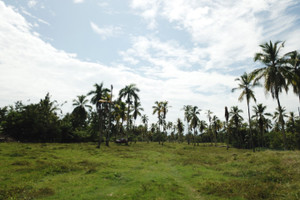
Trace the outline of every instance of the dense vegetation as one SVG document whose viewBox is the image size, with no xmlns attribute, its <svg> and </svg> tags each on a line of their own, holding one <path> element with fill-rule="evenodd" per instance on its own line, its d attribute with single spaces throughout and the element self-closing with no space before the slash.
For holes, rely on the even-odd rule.
<svg viewBox="0 0 300 200">
<path fill-rule="evenodd" d="M 164 146 L 153 143 L 147 144 L 140 142 L 128 146 L 111 144 L 110 148 L 105 146 L 97 150 L 94 143 L 75 143 L 71 144 L 43 143 L 0 143 L 0 199 L 124 199 L 205 199 L 254 199 L 280 199 L 295 200 L 300 198 L 300 174 L 299 170 L 300 160 L 299 151 L 262 151 L 254 153 L 250 150 L 230 148 L 227 152 L 224 148 L 211 146 L 210 144 L 200 144 L 199 146 L 165 143 Z"/>
<path fill-rule="evenodd" d="M 215 143 L 224 142 L 228 145 L 240 148 L 252 148 L 254 152 L 256 147 L 283 149 L 291 149 L 300 148 L 300 120 L 293 112 L 287 113 L 284 107 L 280 103 L 280 92 L 287 91 L 290 86 L 300 99 L 300 55 L 296 50 L 280 57 L 280 51 L 285 44 L 281 42 L 274 43 L 270 42 L 260 45 L 262 52 L 255 54 L 254 61 L 261 61 L 263 67 L 255 70 L 251 73 L 245 73 L 237 79 L 239 85 L 231 91 L 241 90 L 239 101 L 246 99 L 248 118 L 247 123 L 241 115 L 242 111 L 236 106 L 229 108 L 225 107 L 225 121 L 221 121 L 210 109 L 205 112 L 208 121 L 200 120 L 199 116 L 202 110 L 196 106 L 188 105 L 183 106 L 184 120 L 179 119 L 175 122 L 167 122 L 167 115 L 170 106 L 168 101 L 156 101 L 153 106 L 153 115 L 157 115 L 157 123 L 148 124 L 148 116 L 142 114 L 143 109 L 139 97 L 139 88 L 134 84 L 129 85 L 120 90 L 118 98 L 112 101 L 113 93 L 113 86 L 105 88 L 103 83 L 94 85 L 94 89 L 85 95 L 79 95 L 73 102 L 74 110 L 70 113 L 63 115 L 57 102 L 52 100 L 48 93 L 39 103 L 26 105 L 19 101 L 12 106 L 0 108 L 0 134 L 4 137 L 25 142 L 69 142 L 98 141 L 98 148 L 103 140 L 109 147 L 109 142 L 121 138 L 126 138 L 126 142 L 147 141 L 157 141 L 163 145 L 165 141 L 176 142 L 184 142 L 196 144 L 203 142 Z M 266 113 L 266 106 L 258 103 L 252 106 L 250 100 L 257 102 L 252 88 L 261 85 L 259 79 L 264 79 L 264 87 L 266 91 L 271 93 L 272 97 L 277 100 L 278 107 L 274 113 Z M 136 120 L 140 116 L 143 124 L 136 124 Z M 87 96 L 91 97 L 90 102 L 96 107 L 92 109 Z"/>
</svg>

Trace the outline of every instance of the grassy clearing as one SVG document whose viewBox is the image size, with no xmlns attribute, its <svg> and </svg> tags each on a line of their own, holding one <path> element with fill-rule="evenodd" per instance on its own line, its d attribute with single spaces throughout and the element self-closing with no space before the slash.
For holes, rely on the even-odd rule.
<svg viewBox="0 0 300 200">
<path fill-rule="evenodd" d="M 0 143 L 0 199 L 141 199 L 300 199 L 300 151 L 265 151 L 253 153 L 249 150 L 230 149 L 227 152 L 225 148 L 206 146 L 193 146 L 185 144 L 173 144 L 167 143 L 163 146 L 156 144 L 137 143 L 130 146 L 119 146 L 112 144 L 109 148 L 103 146 L 100 150 L 95 148 L 95 144 L 88 143 L 82 144 L 40 144 Z"/>
</svg>

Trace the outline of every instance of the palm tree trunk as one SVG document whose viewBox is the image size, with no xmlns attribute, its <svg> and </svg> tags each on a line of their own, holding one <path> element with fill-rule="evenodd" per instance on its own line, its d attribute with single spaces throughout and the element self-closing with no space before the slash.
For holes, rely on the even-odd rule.
<svg viewBox="0 0 300 200">
<path fill-rule="evenodd" d="M 284 128 L 284 122 L 282 112 L 282 110 L 279 99 L 279 95 L 277 93 L 276 97 L 278 105 L 279 113 L 279 120 L 281 124 L 281 131 L 283 136 L 284 144 L 284 150 L 288 149 L 287 148 L 286 140 L 286 136 Z"/>
<path fill-rule="evenodd" d="M 194 147 L 196 144 L 196 128 L 194 128 L 194 136 L 193 141 L 194 139 L 193 143 L 194 141 Z"/>
<path fill-rule="evenodd" d="M 127 128 L 126 133 L 126 145 L 128 145 L 128 140 L 129 126 L 130 121 L 129 117 L 130 109 L 130 103 L 128 102 L 127 118 L 127 125 L 126 130 Z"/>
<path fill-rule="evenodd" d="M 226 118 L 226 133 L 227 131 L 226 144 L 227 148 L 226 148 L 228 151 L 229 147 L 229 130 L 228 125 L 228 121 Z"/>
<path fill-rule="evenodd" d="M 250 112 L 249 105 L 249 101 L 247 98 L 247 103 L 248 113 L 249 127 L 250 134 L 251 140 L 251 146 L 253 150 L 253 152 L 255 152 L 255 148 L 253 138 L 251 126 Z"/>
<path fill-rule="evenodd" d="M 99 136 L 97 148 L 100 148 L 102 136 L 102 118 L 101 114 L 102 116 L 101 109 L 100 107 L 99 114 Z"/>
</svg>

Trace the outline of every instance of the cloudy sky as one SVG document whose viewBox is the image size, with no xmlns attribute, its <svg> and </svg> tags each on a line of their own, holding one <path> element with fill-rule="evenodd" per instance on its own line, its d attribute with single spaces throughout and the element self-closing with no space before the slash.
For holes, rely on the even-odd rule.
<svg viewBox="0 0 300 200">
<path fill-rule="evenodd" d="M 238 105 L 246 113 L 246 102 L 238 102 L 239 91 L 231 94 L 231 89 L 237 86 L 234 78 L 263 66 L 253 62 L 253 55 L 260 50 L 258 45 L 268 41 L 286 40 L 286 44 L 283 53 L 300 49 L 300 0 L 171 0 L 106 0 L 23 0 L 0 0 L 0 107 L 12 104 L 18 100 L 35 103 L 45 96 L 47 92 L 60 103 L 69 102 L 63 106 L 64 113 L 72 111 L 72 100 L 78 95 L 86 94 L 93 89 L 93 84 L 103 82 L 106 87 L 114 84 L 115 99 L 118 91 L 126 85 L 135 83 L 141 91 L 140 96 L 142 105 L 151 122 L 156 121 L 156 116 L 152 116 L 152 107 L 155 101 L 168 101 L 171 106 L 166 120 L 172 121 L 183 117 L 182 105 L 195 105 L 202 109 L 200 119 L 206 119 L 205 112 L 209 109 L 220 118 L 224 119 L 224 106 Z M 273 112 L 277 102 L 270 97 L 266 97 L 263 89 L 258 87 L 255 91 L 257 102 L 268 105 L 269 112 Z M 297 111 L 298 99 L 290 90 L 289 95 L 281 94 L 282 105 L 289 111 Z"/>
</svg>

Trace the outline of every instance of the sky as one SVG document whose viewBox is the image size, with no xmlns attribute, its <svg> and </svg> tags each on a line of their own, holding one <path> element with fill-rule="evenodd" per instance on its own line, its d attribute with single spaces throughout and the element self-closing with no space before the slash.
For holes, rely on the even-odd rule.
<svg viewBox="0 0 300 200">
<path fill-rule="evenodd" d="M 179 118 L 183 119 L 183 105 L 197 106 L 201 109 L 200 120 L 207 120 L 206 113 L 208 109 L 223 120 L 225 106 L 230 107 L 237 104 L 243 110 L 246 118 L 246 101 L 239 102 L 238 97 L 241 91 L 231 92 L 231 88 L 238 87 L 235 79 L 245 73 L 264 66 L 253 61 L 254 54 L 260 51 L 259 45 L 269 41 L 286 41 L 282 53 L 300 49 L 300 0 L 194 0 L 124 0 L 120 1 L 114 0 L 22 0 L 0 0 L 0 107 L 11 105 L 20 100 L 25 104 L 36 103 L 49 92 L 52 99 L 62 103 L 67 102 L 62 107 L 64 114 L 72 111 L 72 100 L 79 95 L 85 95 L 94 88 L 93 84 L 102 82 L 108 89 L 112 83 L 114 87 L 114 98 L 117 98 L 119 90 L 132 83 L 137 85 L 142 106 L 151 123 L 157 121 L 156 115 L 152 115 L 154 101 L 168 101 L 170 106 L 166 120 L 174 122 Z M 255 88 L 257 103 L 262 103 L 268 106 L 268 111 L 273 113 L 277 105 L 276 101 L 261 88 Z M 290 90 L 288 94 L 282 93 L 280 97 L 281 103 L 287 110 L 296 112 L 299 105 L 298 97 Z M 256 104 L 252 101 L 251 106 Z"/>
</svg>

